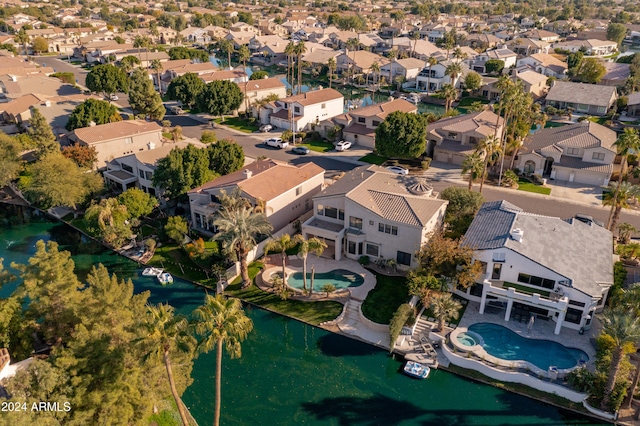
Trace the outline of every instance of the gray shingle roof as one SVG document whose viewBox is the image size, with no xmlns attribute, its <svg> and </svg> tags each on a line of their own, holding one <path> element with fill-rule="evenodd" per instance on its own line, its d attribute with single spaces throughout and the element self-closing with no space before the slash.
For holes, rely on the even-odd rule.
<svg viewBox="0 0 640 426">
<path fill-rule="evenodd" d="M 524 143 L 521 152 L 526 153 L 530 152 L 541 151 L 545 148 L 555 145 L 561 147 L 576 147 L 585 149 L 589 148 L 602 147 L 612 151 L 616 151 L 613 147 L 617 137 L 614 131 L 596 123 L 587 120 L 582 122 L 559 127 L 542 129 L 527 138 Z"/>
<path fill-rule="evenodd" d="M 547 94 L 546 100 L 551 101 L 568 102 L 589 105 L 602 106 L 609 107 L 616 95 L 616 88 L 611 86 L 596 85 L 590 84 L 556 81 Z"/>
<path fill-rule="evenodd" d="M 573 220 L 566 221 L 559 218 L 535 215 L 524 212 L 519 208 L 505 201 L 484 203 L 464 237 L 464 244 L 479 250 L 489 250 L 503 247 L 511 250 L 571 280 L 573 287 L 591 296 L 600 296 L 603 289 L 613 284 L 613 261 L 612 257 L 613 247 L 611 232 L 597 225 L 589 225 Z M 524 233 L 522 242 L 518 242 L 510 237 L 511 229 L 520 228 Z"/>
</svg>

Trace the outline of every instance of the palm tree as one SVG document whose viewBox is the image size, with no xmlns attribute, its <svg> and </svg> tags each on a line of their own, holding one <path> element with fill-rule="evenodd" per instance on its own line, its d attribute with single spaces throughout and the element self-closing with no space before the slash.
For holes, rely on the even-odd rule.
<svg viewBox="0 0 640 426">
<path fill-rule="evenodd" d="M 412 57 L 415 57 L 415 52 L 417 44 L 417 42 L 420 38 L 420 34 L 419 31 L 415 30 L 414 30 L 411 35 L 410 37 L 413 42 L 413 44 L 411 54 Z"/>
<path fill-rule="evenodd" d="M 452 84 L 455 88 L 457 78 L 462 72 L 462 66 L 457 62 L 452 62 L 446 67 L 445 74 L 449 76 L 451 81 L 451 86 Z"/>
<path fill-rule="evenodd" d="M 180 140 L 182 139 L 182 134 L 183 134 L 181 126 L 178 125 L 174 127 L 171 132 L 173 142 L 176 143 Z"/>
<path fill-rule="evenodd" d="M 243 45 L 238 49 L 238 54 L 239 60 L 243 62 L 243 68 L 245 75 L 245 88 L 244 92 L 245 106 L 245 111 L 247 115 L 249 111 L 249 99 L 247 91 L 248 80 L 248 76 L 246 71 L 247 67 L 246 62 L 251 57 L 251 53 L 247 45 Z"/>
<path fill-rule="evenodd" d="M 624 347 L 628 344 L 636 344 L 640 338 L 640 319 L 624 308 L 608 308 L 603 312 L 602 321 L 602 332 L 609 336 L 615 344 L 611 357 L 611 362 L 605 386 L 604 395 L 601 404 L 601 409 L 606 410 L 610 409 L 609 405 L 611 396 L 615 386 L 621 362 L 624 356 Z"/>
<path fill-rule="evenodd" d="M 248 272 L 248 264 L 247 257 L 252 248 L 257 244 L 256 239 L 258 235 L 262 235 L 270 233 L 273 228 L 263 213 L 255 213 L 251 207 L 243 207 L 232 210 L 223 208 L 218 211 L 214 224 L 219 231 L 214 238 L 217 241 L 221 241 L 224 249 L 227 253 L 236 255 L 240 263 L 240 267 L 242 280 L 242 287 L 247 288 L 251 284 Z"/>
<path fill-rule="evenodd" d="M 297 57 L 298 79 L 298 94 L 302 93 L 302 56 L 307 52 L 306 47 L 304 41 L 299 40 L 295 47 L 295 53 Z"/>
<path fill-rule="evenodd" d="M 466 52 L 462 51 L 463 50 L 459 47 L 456 47 L 453 52 L 452 57 L 460 62 L 466 59 L 467 59 L 468 55 Z"/>
<path fill-rule="evenodd" d="M 477 151 L 467 156 L 466 157 L 462 164 L 462 169 L 461 174 L 469 173 L 468 184 L 468 190 L 471 191 L 472 187 L 474 181 L 481 176 L 484 169 L 484 160 L 481 154 Z"/>
<path fill-rule="evenodd" d="M 389 82 L 390 84 L 389 93 L 391 93 L 393 86 L 393 66 L 394 62 L 397 57 L 397 50 L 393 49 L 388 52 L 388 57 L 390 62 L 389 65 L 390 66 L 389 71 Z"/>
<path fill-rule="evenodd" d="M 281 255 L 282 275 L 283 283 L 286 284 L 286 251 L 294 246 L 298 243 L 287 233 L 283 233 L 279 238 L 271 240 L 265 244 L 264 248 L 264 252 L 267 253 L 273 251 L 279 251 Z"/>
<path fill-rule="evenodd" d="M 148 319 L 143 325 L 146 336 L 142 341 L 146 343 L 151 347 L 151 351 L 147 355 L 163 360 L 167 373 L 171 392 L 176 404 L 183 425 L 188 426 L 189 422 L 186 409 L 175 386 L 170 356 L 172 352 L 177 351 L 188 353 L 192 351 L 194 347 L 194 339 L 188 332 L 188 321 L 182 315 L 175 315 L 175 309 L 168 304 L 148 305 L 147 310 Z"/>
<path fill-rule="evenodd" d="M 334 72 L 337 68 L 337 64 L 335 59 L 334 57 L 330 57 L 327 62 L 328 71 L 329 83 L 329 88 L 333 87 L 332 86 L 332 82 L 334 74 Z"/>
<path fill-rule="evenodd" d="M 150 41 L 148 37 L 140 35 L 136 35 L 135 39 L 134 40 L 133 47 L 138 49 L 138 58 L 141 62 L 142 61 L 141 57 L 141 53 L 140 49 L 144 47 L 146 49 L 147 67 L 148 65 L 148 46 L 150 45 Z"/>
<path fill-rule="evenodd" d="M 374 72 L 374 89 L 379 80 L 380 68 L 379 62 L 375 61 L 372 64 L 370 69 L 373 74 Z"/>
<path fill-rule="evenodd" d="M 218 426 L 220 422 L 221 392 L 222 357 L 223 345 L 232 359 L 241 357 L 241 344 L 253 329 L 253 322 L 244 313 L 241 302 L 234 298 L 226 298 L 222 295 L 212 296 L 206 294 L 204 304 L 193 311 L 194 322 L 194 329 L 202 338 L 199 343 L 199 351 L 205 353 L 215 349 L 216 353 L 216 385 L 214 425 Z"/>
<path fill-rule="evenodd" d="M 453 102 L 457 97 L 458 93 L 454 86 L 450 84 L 444 84 L 439 92 L 440 96 L 442 96 L 445 100 L 445 112 L 448 112 L 451 107 Z"/>
<path fill-rule="evenodd" d="M 226 53 L 228 58 L 228 62 L 227 64 L 230 70 L 232 67 L 231 58 L 231 54 L 234 50 L 234 46 L 232 41 L 227 39 L 222 39 L 219 43 L 219 47 L 220 51 Z"/>
<path fill-rule="evenodd" d="M 628 244 L 631 236 L 635 232 L 638 230 L 630 223 L 625 222 L 618 225 L 618 241 L 622 244 Z"/>
<path fill-rule="evenodd" d="M 287 76 L 286 78 L 290 85 L 293 94 L 294 81 L 293 64 L 293 56 L 295 55 L 296 47 L 295 43 L 292 41 L 290 41 L 285 48 L 284 52 L 287 57 Z M 291 69 L 291 80 L 289 83 L 289 75 Z"/>
<path fill-rule="evenodd" d="M 491 136 L 481 141 L 476 148 L 476 152 L 480 153 L 484 158 L 484 163 L 483 170 L 481 176 L 481 180 L 479 192 L 482 193 L 483 185 L 486 178 L 489 164 L 495 161 L 495 155 L 500 153 L 500 142 L 498 138 Z"/>
<path fill-rule="evenodd" d="M 16 34 L 14 38 L 15 42 L 22 45 L 24 49 L 24 53 L 28 61 L 29 57 L 27 46 L 30 40 L 30 38 L 23 26 Z"/>
<path fill-rule="evenodd" d="M 295 238 L 296 243 L 298 243 L 298 250 L 297 254 L 303 259 L 303 288 L 306 292 L 307 262 L 308 253 L 312 253 L 319 257 L 323 252 L 326 247 L 327 249 L 327 244 L 322 240 L 314 237 L 306 239 L 301 235 L 297 235 Z M 309 290 L 310 295 L 313 291 L 312 286 Z"/>
<path fill-rule="evenodd" d="M 616 187 L 616 193 L 619 188 L 626 173 L 626 167 L 629 156 L 637 154 L 640 150 L 640 138 L 636 130 L 632 128 L 625 128 L 623 133 L 614 144 L 616 147 L 617 154 L 622 156 L 620 173 L 617 186 Z M 616 229 L 612 225 L 614 209 L 612 208 L 607 225 L 607 229 L 611 230 Z M 617 199 L 617 193 L 613 195 L 613 199 Z"/>
<path fill-rule="evenodd" d="M 151 69 L 156 72 L 156 77 L 158 86 L 158 90 L 161 97 L 162 96 L 161 75 L 162 70 L 163 72 L 163 66 L 159 59 L 153 59 L 151 63 Z"/>
<path fill-rule="evenodd" d="M 457 319 L 459 315 L 459 312 L 462 307 L 462 304 L 456 300 L 452 298 L 452 294 L 447 292 L 448 293 L 441 293 L 434 298 L 431 306 L 434 316 L 438 321 L 438 329 L 443 330 L 445 321 L 449 319 Z"/>
<path fill-rule="evenodd" d="M 432 66 L 436 65 L 438 64 L 438 60 L 434 57 L 429 57 L 427 61 L 427 63 L 429 70 L 429 74 L 427 80 L 427 94 L 429 93 L 430 89 L 430 82 Z"/>
<path fill-rule="evenodd" d="M 353 69 L 355 68 L 355 53 L 358 48 L 360 45 L 359 40 L 355 38 L 349 38 L 347 41 L 346 45 L 347 51 L 351 51 L 353 55 L 352 57 Z M 350 76 L 352 81 L 353 79 L 353 75 L 356 72 L 352 72 Z M 350 67 L 349 65 L 348 69 L 352 69 L 351 65 Z"/>
<path fill-rule="evenodd" d="M 629 200 L 640 196 L 640 187 L 633 185 L 628 182 L 624 181 L 622 182 L 610 182 L 608 187 L 604 194 L 603 204 L 606 206 L 611 206 L 611 211 L 610 218 L 607 229 L 611 230 L 615 230 L 621 210 L 629 207 Z"/>
<path fill-rule="evenodd" d="M 254 100 L 254 104 L 257 108 L 258 118 L 259 121 L 260 119 L 261 109 L 267 104 L 271 102 L 279 100 L 279 96 L 275 93 L 270 93 L 269 95 L 264 98 L 258 100 L 258 99 Z"/>
</svg>

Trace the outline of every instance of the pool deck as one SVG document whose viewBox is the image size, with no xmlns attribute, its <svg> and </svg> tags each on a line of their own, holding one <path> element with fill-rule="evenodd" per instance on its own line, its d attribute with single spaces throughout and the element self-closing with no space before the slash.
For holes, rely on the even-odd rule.
<svg viewBox="0 0 640 426">
<path fill-rule="evenodd" d="M 470 302 L 457 328 L 466 330 L 470 325 L 477 323 L 491 323 L 503 326 L 511 330 L 524 338 L 548 340 L 557 342 L 567 347 L 582 349 L 589 357 L 587 365 L 590 370 L 594 369 L 595 356 L 596 352 L 595 347 L 592 343 L 600 331 L 600 324 L 597 317 L 593 320 L 591 330 L 585 330 L 584 335 L 580 335 L 577 330 L 573 330 L 562 327 L 559 335 L 555 335 L 554 331 L 556 323 L 550 320 L 536 320 L 533 325 L 531 331 L 527 331 L 528 321 L 522 322 L 518 322 L 513 320 L 505 321 L 503 313 L 479 313 L 479 303 L 474 302 Z"/>
</svg>

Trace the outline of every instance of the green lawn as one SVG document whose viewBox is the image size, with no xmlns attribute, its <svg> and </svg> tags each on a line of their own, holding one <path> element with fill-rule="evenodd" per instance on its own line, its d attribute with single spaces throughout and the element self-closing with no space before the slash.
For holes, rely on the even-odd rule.
<svg viewBox="0 0 640 426">
<path fill-rule="evenodd" d="M 207 273 L 194 263 L 185 251 L 177 246 L 172 244 L 167 244 L 160 247 L 156 248 L 154 255 L 148 263 L 151 266 L 160 267 L 174 275 L 212 287 L 216 287 L 216 280 L 212 277 L 208 279 Z"/>
<path fill-rule="evenodd" d="M 599 117 L 592 116 L 588 117 L 589 122 L 590 121 L 601 125 L 605 125 L 605 124 L 609 119 L 606 117 Z"/>
<path fill-rule="evenodd" d="M 162 135 L 165 139 L 172 140 L 173 138 L 172 134 L 169 132 L 162 132 Z"/>
<path fill-rule="evenodd" d="M 308 148 L 313 151 L 320 152 L 322 153 L 331 151 L 335 148 L 333 144 L 325 141 L 315 139 L 306 141 L 300 145 Z"/>
<path fill-rule="evenodd" d="M 253 284 L 247 289 L 241 289 L 241 278 L 237 277 L 227 288 L 225 293 L 230 296 L 235 297 L 252 304 L 295 318 L 313 325 L 317 325 L 323 322 L 335 319 L 342 311 L 343 305 L 334 301 L 323 301 L 309 302 L 293 300 L 282 300 L 274 294 L 262 290 Z M 261 262 L 255 262 L 249 265 L 249 274 L 252 281 L 264 266 Z"/>
<path fill-rule="evenodd" d="M 359 159 L 359 161 L 365 162 L 370 164 L 381 165 L 386 161 L 387 161 L 387 158 L 373 153 L 370 153 Z"/>
<path fill-rule="evenodd" d="M 401 304 L 406 303 L 409 298 L 405 277 L 388 276 L 373 272 L 376 277 L 377 282 L 375 288 L 368 293 L 367 297 L 362 305 L 362 311 L 365 317 L 374 322 L 388 325 L 393 314 Z"/>
<path fill-rule="evenodd" d="M 489 100 L 483 98 L 467 97 L 466 98 L 462 98 L 459 102 L 457 106 L 460 107 L 467 107 L 471 106 L 474 102 L 479 102 L 482 104 L 488 104 Z"/>
<path fill-rule="evenodd" d="M 220 124 L 246 133 L 252 133 L 259 130 L 259 126 L 255 123 L 251 123 L 242 118 L 238 117 L 225 117 L 224 121 L 220 118 L 213 119 L 216 124 Z"/>
<path fill-rule="evenodd" d="M 551 193 L 551 188 L 545 187 L 534 183 L 525 178 L 519 178 L 518 185 L 518 190 L 548 195 Z"/>
<path fill-rule="evenodd" d="M 548 291 L 543 290 L 535 289 L 525 286 L 518 284 L 508 282 L 504 282 L 503 284 L 503 288 L 513 288 L 518 291 L 522 293 L 529 294 L 537 293 L 541 295 L 541 296 L 548 297 L 550 296 L 550 292 Z"/>
</svg>

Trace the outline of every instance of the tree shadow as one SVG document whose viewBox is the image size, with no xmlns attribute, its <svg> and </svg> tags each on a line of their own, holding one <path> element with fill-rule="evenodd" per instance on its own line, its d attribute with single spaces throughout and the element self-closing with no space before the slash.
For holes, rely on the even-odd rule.
<svg viewBox="0 0 640 426">
<path fill-rule="evenodd" d="M 320 337 L 317 341 L 317 346 L 324 355 L 333 357 L 352 356 L 366 356 L 379 353 L 383 350 L 371 345 L 360 342 L 335 333 L 331 333 Z"/>
</svg>

